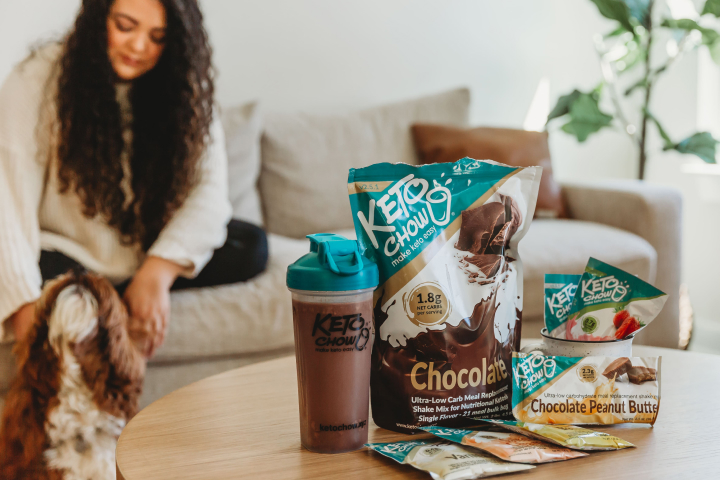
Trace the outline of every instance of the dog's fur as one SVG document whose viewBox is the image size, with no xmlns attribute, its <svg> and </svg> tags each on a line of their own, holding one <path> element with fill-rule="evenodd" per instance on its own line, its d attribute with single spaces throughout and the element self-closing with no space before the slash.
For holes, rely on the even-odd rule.
<svg viewBox="0 0 720 480">
<path fill-rule="evenodd" d="M 7 395 L 0 430 L 0 478 L 7 480 L 33 479 L 42 480 L 102 480 L 115 478 L 115 447 L 122 428 L 137 411 L 145 370 L 145 361 L 135 343 L 144 342 L 149 333 L 131 324 L 127 311 L 112 285 L 101 277 L 89 274 L 69 273 L 47 283 L 36 306 L 36 321 L 27 337 L 15 346 L 18 363 L 18 375 Z"/>
</svg>

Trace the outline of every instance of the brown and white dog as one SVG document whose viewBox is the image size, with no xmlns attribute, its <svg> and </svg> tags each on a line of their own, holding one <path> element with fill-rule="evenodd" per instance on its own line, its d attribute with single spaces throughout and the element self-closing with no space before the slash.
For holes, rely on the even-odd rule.
<svg viewBox="0 0 720 480">
<path fill-rule="evenodd" d="M 17 344 L 18 374 L 7 396 L 0 429 L 0 477 L 4 480 L 36 479 L 41 480 L 102 480 L 115 478 L 115 451 L 117 440 L 123 428 L 137 411 L 145 370 L 145 360 L 134 342 L 144 342 L 149 332 L 132 329 L 126 308 L 110 283 L 98 275 L 74 273 L 67 274 L 47 283 L 37 304 L 34 325 L 25 340 Z"/>
</svg>

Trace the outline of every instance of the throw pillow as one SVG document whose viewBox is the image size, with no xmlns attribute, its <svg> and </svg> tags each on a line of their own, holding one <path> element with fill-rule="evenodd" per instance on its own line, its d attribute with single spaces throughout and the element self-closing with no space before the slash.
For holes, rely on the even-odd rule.
<svg viewBox="0 0 720 480">
<path fill-rule="evenodd" d="M 412 125 L 412 134 L 419 159 L 422 164 L 452 162 L 467 156 L 476 159 L 488 159 L 513 166 L 522 167 L 540 165 L 543 169 L 535 215 L 537 217 L 567 218 L 567 209 L 563 199 L 560 186 L 554 181 L 548 142 L 548 132 L 536 132 L 502 128 L 481 127 L 470 129 L 463 129 L 452 126 L 420 124 Z"/>
<path fill-rule="evenodd" d="M 225 134 L 228 165 L 228 186 L 229 198 L 233 208 L 233 217 L 257 225 L 263 224 L 259 193 L 257 185 L 260 171 L 260 141 L 262 130 L 262 118 L 257 103 L 250 103 L 244 105 L 223 109 L 221 118 Z"/>
<path fill-rule="evenodd" d="M 348 170 L 352 167 L 362 167 L 381 162 L 401 162 L 417 164 L 409 127 L 416 122 L 439 122 L 461 127 L 467 124 L 470 97 L 468 89 L 456 89 L 448 92 L 343 115 L 279 114 L 266 116 L 262 143 L 262 168 L 259 182 L 267 231 L 281 235 L 299 238 L 308 234 L 352 228 L 353 224 L 347 190 Z"/>
</svg>

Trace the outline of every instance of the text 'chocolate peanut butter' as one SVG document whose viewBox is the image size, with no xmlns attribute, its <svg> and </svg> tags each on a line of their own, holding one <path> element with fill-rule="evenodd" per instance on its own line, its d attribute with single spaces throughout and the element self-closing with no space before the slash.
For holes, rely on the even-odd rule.
<svg viewBox="0 0 720 480">
<path fill-rule="evenodd" d="M 606 357 L 600 356 L 578 357 L 547 356 L 537 353 L 527 354 L 515 353 L 513 360 L 513 414 L 518 421 L 536 424 L 586 424 L 655 423 L 659 411 L 660 399 L 660 377 L 661 357 Z"/>
<path fill-rule="evenodd" d="M 465 158 L 455 163 L 418 166 L 403 164 L 381 164 L 350 170 L 348 186 L 357 236 L 367 256 L 379 266 L 380 282 L 374 298 L 375 337 L 371 371 L 371 398 L 373 418 L 377 425 L 396 431 L 411 432 L 428 425 L 461 426 L 472 416 L 498 417 L 511 415 L 511 377 L 512 353 L 519 348 L 522 307 L 522 268 L 517 249 L 518 243 L 529 227 L 534 211 L 541 171 L 540 167 L 516 168 L 492 162 Z"/>
</svg>

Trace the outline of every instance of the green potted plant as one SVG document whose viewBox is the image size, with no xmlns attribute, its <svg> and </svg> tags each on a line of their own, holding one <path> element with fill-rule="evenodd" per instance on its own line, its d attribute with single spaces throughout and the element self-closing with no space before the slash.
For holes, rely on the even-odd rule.
<svg viewBox="0 0 720 480">
<path fill-rule="evenodd" d="M 707 0 L 698 14 L 690 0 L 683 3 L 682 10 L 668 8 L 668 3 L 654 0 L 591 0 L 597 7 L 601 15 L 616 22 L 616 28 L 606 35 L 596 37 L 596 47 L 600 59 L 603 80 L 594 90 L 587 92 L 576 90 L 560 97 L 547 119 L 548 123 L 557 119 L 564 122 L 561 129 L 582 143 L 592 134 L 604 128 L 621 128 L 639 149 L 638 178 L 644 180 L 647 157 L 648 130 L 653 124 L 664 142 L 663 150 L 675 150 L 681 153 L 694 154 L 706 162 L 715 163 L 716 146 L 718 142 L 709 132 L 697 132 L 678 142 L 665 130 L 651 109 L 652 92 L 660 77 L 686 53 L 697 48 L 708 48 L 714 61 L 720 65 L 720 33 L 717 27 L 720 16 L 720 0 Z M 630 120 L 623 110 L 634 102 L 639 111 L 638 126 Z M 666 53 L 662 58 L 656 58 L 658 51 L 654 46 L 666 38 Z M 607 96 L 612 111 L 603 111 L 600 101 Z"/>
</svg>

